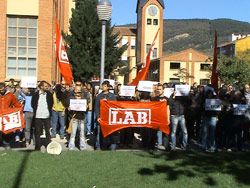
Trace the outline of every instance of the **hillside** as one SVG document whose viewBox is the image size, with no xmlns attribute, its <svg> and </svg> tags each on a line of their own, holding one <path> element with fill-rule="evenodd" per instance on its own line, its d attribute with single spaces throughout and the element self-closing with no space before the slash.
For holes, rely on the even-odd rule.
<svg viewBox="0 0 250 188">
<path fill-rule="evenodd" d="M 164 34 L 163 55 L 168 54 L 179 51 L 184 50 L 188 48 L 193 48 L 211 55 L 213 52 L 214 30 L 217 29 L 218 31 L 218 44 L 224 43 L 229 41 L 229 37 L 233 33 L 239 33 L 243 34 L 250 33 L 250 23 L 244 22 L 228 19 L 218 19 L 214 20 L 202 19 L 179 19 L 174 20 L 172 19 L 170 20 L 164 20 Z M 136 26 L 135 24 L 125 25 L 128 26 Z"/>
</svg>

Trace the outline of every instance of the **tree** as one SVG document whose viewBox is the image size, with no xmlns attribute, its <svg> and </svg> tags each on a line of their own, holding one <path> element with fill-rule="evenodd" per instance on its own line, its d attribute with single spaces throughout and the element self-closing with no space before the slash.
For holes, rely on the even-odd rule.
<svg viewBox="0 0 250 188">
<path fill-rule="evenodd" d="M 185 83 L 185 79 L 187 82 L 189 78 L 193 78 L 195 77 L 189 74 L 191 73 L 187 73 L 187 69 L 183 68 L 179 68 L 181 69 L 178 69 L 178 73 L 174 73 L 173 75 L 181 79 L 183 83 L 184 81 Z"/>
<path fill-rule="evenodd" d="M 92 77 L 101 75 L 100 74 L 101 44 L 101 24 L 98 18 L 96 7 L 98 2 L 97 0 L 75 0 L 75 9 L 72 9 L 72 17 L 70 20 L 69 34 L 62 34 L 66 42 L 66 48 L 73 73 L 74 79 L 78 79 L 82 81 L 86 81 Z M 120 62 L 120 58 L 122 54 L 126 49 L 126 44 L 121 48 L 114 47 L 121 41 L 117 38 L 119 34 L 113 35 L 112 32 L 113 29 L 110 25 L 110 20 L 106 26 L 106 35 L 105 68 L 105 76 L 109 75 L 115 66 Z"/>
<path fill-rule="evenodd" d="M 236 87 L 239 87 L 244 85 L 245 84 L 250 82 L 250 69 L 249 64 L 247 60 L 243 58 L 242 59 L 238 57 L 232 58 L 226 57 L 228 56 L 221 55 L 219 59 L 219 65 L 218 63 L 219 69 L 219 76 L 221 83 L 230 84 L 231 84 Z"/>
</svg>

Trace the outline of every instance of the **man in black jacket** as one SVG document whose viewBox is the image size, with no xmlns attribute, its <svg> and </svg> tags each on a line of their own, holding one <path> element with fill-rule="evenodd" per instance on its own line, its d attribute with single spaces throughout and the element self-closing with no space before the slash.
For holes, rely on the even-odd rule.
<svg viewBox="0 0 250 188">
<path fill-rule="evenodd" d="M 171 150 L 175 150 L 176 146 L 176 130 L 179 123 L 182 130 L 182 136 L 183 134 L 182 141 L 182 146 L 186 149 L 188 140 L 188 136 L 185 119 L 184 114 L 185 108 L 187 105 L 191 105 L 192 102 L 185 96 L 176 96 L 176 91 L 174 91 L 174 92 L 168 100 L 168 104 L 170 107 L 171 131 L 170 136 L 171 134 Z"/>
<path fill-rule="evenodd" d="M 46 136 L 46 146 L 49 144 L 50 140 L 50 122 L 51 112 L 53 104 L 53 97 L 51 93 L 49 91 L 49 84 L 45 81 L 41 81 L 39 86 L 40 90 L 36 92 L 32 98 L 31 104 L 34 111 L 35 132 L 35 150 L 40 150 L 41 146 L 41 141 L 40 137 L 43 126 L 44 124 Z"/>
<path fill-rule="evenodd" d="M 114 94 L 110 92 L 109 91 L 109 81 L 104 81 L 102 84 L 102 93 L 99 94 L 96 99 L 95 108 L 95 112 L 97 119 L 98 124 L 97 127 L 97 134 L 96 145 L 96 149 L 99 150 L 101 149 L 102 141 L 101 142 L 102 137 L 101 128 L 100 130 L 100 125 L 99 125 L 101 121 L 100 116 L 100 100 L 116 101 L 116 98 Z M 112 134 L 108 136 L 108 140 L 109 139 L 111 144 L 110 146 L 110 150 L 115 150 L 116 148 L 116 141 L 115 134 L 117 133 L 112 133 Z"/>
</svg>

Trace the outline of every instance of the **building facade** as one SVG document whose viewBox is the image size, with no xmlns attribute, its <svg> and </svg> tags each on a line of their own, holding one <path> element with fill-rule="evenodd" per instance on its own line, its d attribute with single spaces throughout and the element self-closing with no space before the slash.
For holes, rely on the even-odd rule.
<svg viewBox="0 0 250 188">
<path fill-rule="evenodd" d="M 237 56 L 237 53 L 241 51 L 247 51 L 245 50 L 250 49 L 250 36 L 242 38 L 240 38 L 240 39 L 218 45 L 218 54 L 222 54 L 232 58 Z"/>
<path fill-rule="evenodd" d="M 0 7 L 0 67 L 1 65 L 0 80 L 3 81 L 12 78 L 19 80 L 24 76 L 34 76 L 38 78 L 38 80 L 57 81 L 61 79 L 54 52 L 54 36 L 55 16 L 57 16 L 59 21 L 60 26 L 66 33 L 68 30 L 69 22 L 69 18 L 71 15 L 71 8 L 74 7 L 74 2 L 70 0 L 0 0 Z"/>
<path fill-rule="evenodd" d="M 151 55 L 151 61 L 147 79 L 153 81 L 158 81 L 162 83 L 167 82 L 176 82 L 174 83 L 184 82 L 188 84 L 192 84 L 196 81 L 198 84 L 205 85 L 210 83 L 210 72 L 208 67 L 212 65 L 211 57 L 203 53 L 193 49 L 186 50 L 165 56 L 162 56 L 163 46 L 163 11 L 165 6 L 163 0 L 138 0 L 136 9 L 137 15 L 137 23 L 136 40 L 136 60 L 130 63 L 130 69 L 134 70 L 133 72 L 129 74 L 129 80 L 125 80 L 125 84 L 132 82 L 136 75 L 135 73 L 136 71 L 132 68 L 135 68 L 134 63 L 136 61 L 137 72 L 140 68 L 140 65 L 145 61 L 147 54 L 157 31 L 160 28 L 159 34 L 155 44 L 153 52 Z M 120 38 L 127 38 L 127 35 L 122 35 L 123 32 L 120 32 Z M 124 53 L 130 60 L 129 54 L 131 53 L 126 52 Z M 126 27 L 123 27 L 123 30 L 126 30 Z M 135 58 L 133 55 L 131 58 Z M 123 83 L 122 81 L 119 82 Z"/>
</svg>

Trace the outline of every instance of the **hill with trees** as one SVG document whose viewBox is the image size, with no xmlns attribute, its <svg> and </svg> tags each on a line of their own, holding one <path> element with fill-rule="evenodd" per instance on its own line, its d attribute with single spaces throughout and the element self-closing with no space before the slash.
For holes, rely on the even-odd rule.
<svg viewBox="0 0 250 188">
<path fill-rule="evenodd" d="M 229 37 L 230 37 L 232 33 L 236 33 L 245 34 L 250 33 L 250 23 L 235 20 L 227 19 L 217 19 L 213 20 L 205 19 L 165 19 L 164 22 L 164 34 L 163 53 L 164 55 L 169 54 L 190 48 L 193 48 L 208 54 L 212 56 L 213 48 L 214 32 L 216 28 L 218 31 L 218 45 L 229 41 Z M 132 26 L 136 27 L 136 24 L 123 25 L 126 26 Z"/>
</svg>

